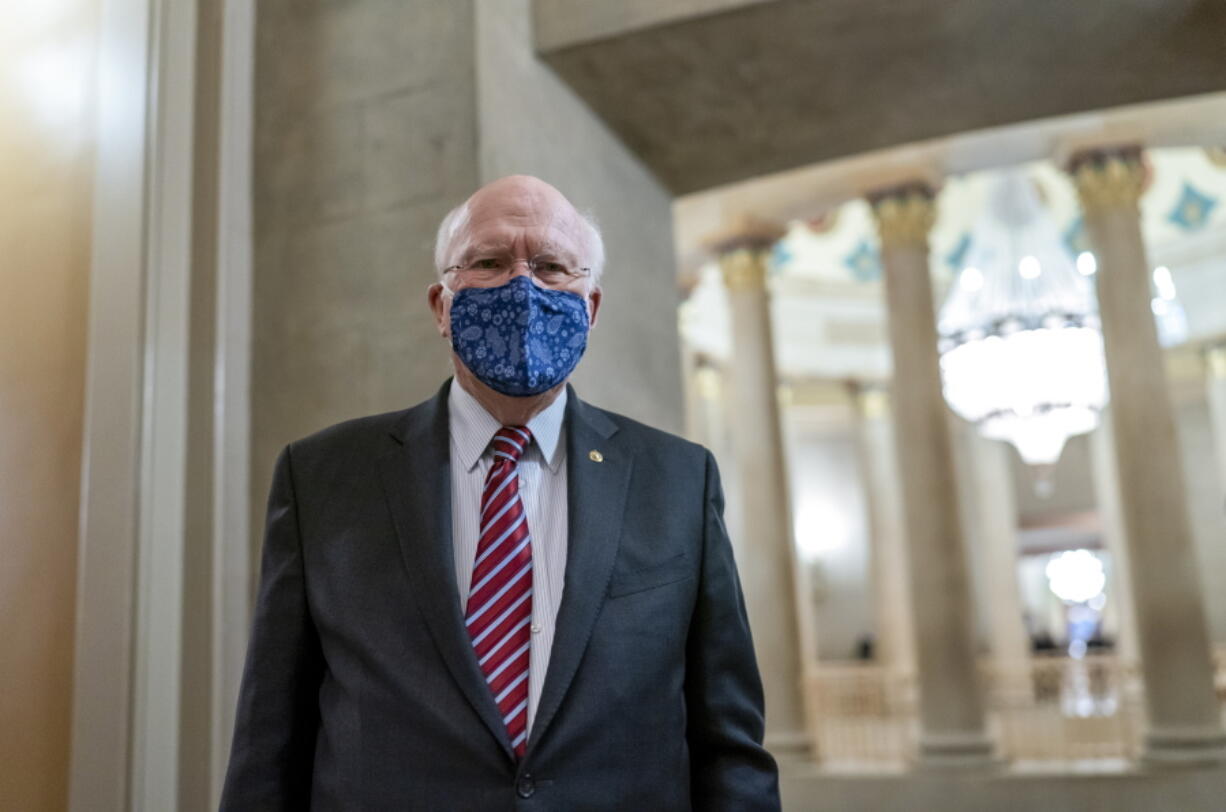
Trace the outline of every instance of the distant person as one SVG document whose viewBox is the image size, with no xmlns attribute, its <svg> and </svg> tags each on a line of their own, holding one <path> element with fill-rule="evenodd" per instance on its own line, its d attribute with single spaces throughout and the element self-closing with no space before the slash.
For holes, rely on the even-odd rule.
<svg viewBox="0 0 1226 812">
<path fill-rule="evenodd" d="M 1036 652 L 1049 652 L 1057 649 L 1057 645 L 1049 631 L 1045 629 L 1041 629 L 1032 636 L 1032 649 Z"/>
</svg>

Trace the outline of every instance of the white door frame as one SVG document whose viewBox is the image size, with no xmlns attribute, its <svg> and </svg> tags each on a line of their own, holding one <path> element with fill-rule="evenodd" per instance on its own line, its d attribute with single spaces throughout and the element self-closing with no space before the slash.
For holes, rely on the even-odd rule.
<svg viewBox="0 0 1226 812">
<path fill-rule="evenodd" d="M 77 591 L 70 809 L 180 809 L 178 751 L 184 736 L 209 737 L 211 797 L 191 801 L 215 808 L 224 766 L 248 620 L 247 505 L 251 263 L 250 158 L 254 9 L 252 0 L 200 0 L 200 5 L 218 3 L 223 19 L 218 66 L 221 97 L 214 121 L 199 121 L 195 109 L 199 9 L 196 0 L 104 0 L 100 15 L 97 135 Z M 212 482 L 208 493 L 186 493 L 189 364 L 208 364 L 213 370 Z M 193 267 L 195 136 L 201 126 L 217 127 L 217 245 L 213 267 Z M 180 720 L 183 645 L 209 646 L 209 730 L 184 730 Z M 184 572 L 185 510 L 194 499 L 206 499 L 212 517 L 210 573 Z M 183 641 L 184 609 L 211 613 L 209 641 Z M 192 304 L 192 274 L 208 274 L 217 291 L 215 310 L 203 312 Z M 215 319 L 215 337 L 210 348 L 189 347 L 191 319 Z M 193 577 L 207 578 L 208 606 L 183 607 L 184 582 Z"/>
</svg>

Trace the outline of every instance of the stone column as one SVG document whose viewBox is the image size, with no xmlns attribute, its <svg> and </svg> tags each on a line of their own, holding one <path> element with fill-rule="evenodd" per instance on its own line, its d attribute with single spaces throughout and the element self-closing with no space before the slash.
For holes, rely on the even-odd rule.
<svg viewBox="0 0 1226 812">
<path fill-rule="evenodd" d="M 704 401 L 699 381 L 703 366 L 698 352 L 683 339 L 681 343 L 681 358 L 682 388 L 684 400 L 685 437 L 693 442 L 710 447 L 711 443 L 708 433 Z"/>
<path fill-rule="evenodd" d="M 895 453 L 888 392 L 883 387 L 852 384 L 850 388 L 855 407 L 858 446 L 869 520 L 876 619 L 876 649 L 879 661 L 892 675 L 913 677 L 915 669 L 914 637 L 906 565 L 906 534 Z"/>
<path fill-rule="evenodd" d="M 1138 664 L 1138 647 L 1127 545 L 1124 536 L 1117 469 L 1112 435 L 1110 407 L 1101 413 L 1099 426 L 1089 437 L 1096 504 L 1104 546 L 1111 555 L 1110 592 L 1118 623 L 1118 632 L 1115 648 L 1117 659 L 1129 668 Z"/>
<path fill-rule="evenodd" d="M 870 198 L 880 237 L 893 359 L 893 420 L 908 542 L 908 562 L 915 629 L 920 710 L 919 760 L 925 766 L 978 766 L 992 763 L 992 746 L 986 734 L 982 688 L 978 678 L 971 623 L 971 600 L 960 527 L 958 500 L 949 429 L 940 380 L 934 307 L 929 268 L 928 234 L 934 219 L 933 191 L 923 185 L 891 190 Z"/>
<path fill-rule="evenodd" d="M 1218 480 L 1223 491 L 1219 496 L 1219 502 L 1226 510 L 1226 344 L 1209 348 L 1205 353 L 1206 367 L 1206 395 L 1214 441 L 1215 457 L 1217 464 Z"/>
<path fill-rule="evenodd" d="M 728 294 L 733 350 L 726 376 L 742 518 L 741 549 L 747 552 L 738 560 L 765 693 L 766 709 L 766 745 L 777 756 L 787 759 L 805 757 L 809 750 L 802 685 L 803 667 L 798 622 L 796 559 L 777 387 L 768 292 L 765 285 L 766 260 L 771 246 L 784 234 L 781 228 L 748 220 L 710 242 L 719 259 Z"/>
<path fill-rule="evenodd" d="M 955 417 L 959 444 L 964 445 L 966 466 L 961 497 L 969 502 L 971 522 L 966 531 L 972 536 L 967 540 L 980 551 L 988 637 L 996 669 L 1012 678 L 1021 676 L 1028 681 L 1030 645 L 1023 619 L 1017 573 L 1018 553 L 1018 512 L 1009 457 L 1010 451 L 1004 442 L 983 437 L 975 425 Z"/>
<path fill-rule="evenodd" d="M 1112 406 L 1112 421 L 1124 534 L 1127 542 L 1148 714 L 1145 754 L 1150 762 L 1219 761 L 1226 757 L 1226 739 L 1215 694 L 1204 606 L 1186 503 L 1173 408 L 1151 307 L 1150 272 L 1140 225 L 1139 198 L 1143 189 L 1144 168 L 1140 149 L 1081 153 L 1069 165 L 1084 210 L 1084 221 L 1098 260 L 1097 288 Z"/>
</svg>

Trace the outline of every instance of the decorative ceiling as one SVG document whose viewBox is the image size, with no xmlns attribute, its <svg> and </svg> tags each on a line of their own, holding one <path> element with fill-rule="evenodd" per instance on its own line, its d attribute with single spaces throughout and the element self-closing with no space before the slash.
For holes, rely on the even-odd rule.
<svg viewBox="0 0 1226 812">
<path fill-rule="evenodd" d="M 769 264 L 777 359 L 784 377 L 885 379 L 889 374 L 877 239 L 867 204 L 855 199 L 815 219 L 790 222 L 787 236 L 776 245 Z M 1166 266 L 1187 319 L 1187 341 L 1197 341 L 1226 335 L 1226 166 L 1212 149 L 1172 148 L 1148 151 L 1153 177 L 1142 202 L 1142 226 L 1153 267 Z M 938 301 L 958 272 L 991 180 L 1001 169 L 948 178 L 938 197 L 938 218 L 931 237 L 933 275 Z M 731 345 L 724 289 L 714 262 L 702 267 L 699 283 L 680 310 L 682 336 L 695 350 L 714 359 L 726 359 Z M 1047 161 L 1024 165 L 1061 231 L 1074 256 L 1089 249 L 1072 183 L 1061 171 Z"/>
</svg>

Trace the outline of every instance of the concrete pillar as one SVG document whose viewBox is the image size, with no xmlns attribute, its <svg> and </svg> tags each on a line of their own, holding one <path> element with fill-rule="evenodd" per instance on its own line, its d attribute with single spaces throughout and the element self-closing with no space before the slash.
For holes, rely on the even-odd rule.
<svg viewBox="0 0 1226 812">
<path fill-rule="evenodd" d="M 1111 556 L 1111 568 L 1109 586 L 1112 604 L 1118 620 L 1118 631 L 1115 649 L 1121 663 L 1132 665 L 1138 663 L 1139 655 L 1128 551 L 1124 538 L 1119 489 L 1118 475 L 1112 438 L 1111 413 L 1109 408 L 1100 413 L 1100 426 L 1090 435 L 1091 463 L 1093 471 L 1095 497 L 1103 543 Z"/>
<path fill-rule="evenodd" d="M 741 548 L 747 552 L 738 562 L 764 686 L 767 712 L 766 744 L 773 753 L 784 758 L 804 757 L 809 749 L 802 688 L 803 671 L 798 621 L 796 558 L 776 378 L 768 293 L 765 284 L 766 261 L 771 245 L 784 234 L 780 228 L 747 220 L 710 243 L 717 254 L 728 292 L 733 350 L 727 374 L 729 400 L 743 524 Z"/>
<path fill-rule="evenodd" d="M 898 461 L 908 539 L 908 561 L 916 639 L 920 714 L 919 760 L 926 766 L 981 766 L 992 762 L 992 747 L 986 733 L 982 690 L 977 673 L 971 622 L 971 601 L 959 519 L 958 498 L 946 409 L 941 390 L 933 300 L 929 268 L 928 234 L 934 219 L 933 192 L 924 185 L 891 190 L 870 198 L 879 233 L 889 318 L 889 331 L 893 360 L 893 414 Z"/>
<path fill-rule="evenodd" d="M 1112 406 L 1112 432 L 1119 479 L 1121 512 L 1129 559 L 1148 714 L 1145 755 L 1150 762 L 1219 761 L 1226 757 L 1226 741 L 1214 688 L 1204 605 L 1187 510 L 1174 416 L 1162 354 L 1151 309 L 1150 272 L 1140 225 L 1139 201 L 1145 172 L 1139 148 L 1081 153 L 1073 158 L 1069 170 L 1078 189 L 1086 227 L 1098 260 L 1097 288 Z"/>
<path fill-rule="evenodd" d="M 913 676 L 915 671 L 914 631 L 910 605 L 910 592 L 905 562 L 906 536 L 890 412 L 889 394 L 884 387 L 853 384 L 850 389 L 854 401 L 858 444 L 870 528 L 872 572 L 876 615 L 876 649 L 878 661 L 894 676 Z"/>
</svg>

